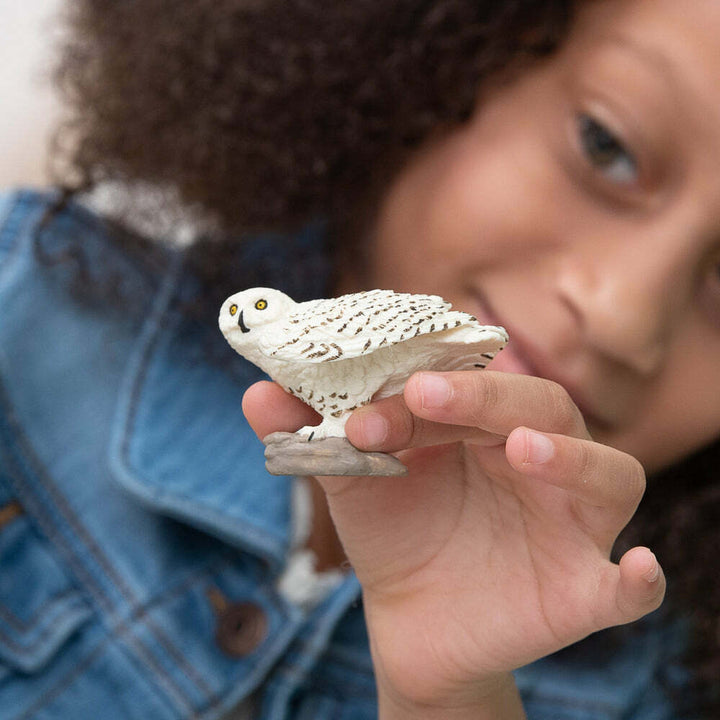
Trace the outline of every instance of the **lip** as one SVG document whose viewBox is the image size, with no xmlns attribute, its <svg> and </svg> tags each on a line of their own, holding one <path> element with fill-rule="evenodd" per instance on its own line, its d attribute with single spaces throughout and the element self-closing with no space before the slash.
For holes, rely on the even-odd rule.
<svg viewBox="0 0 720 720">
<path fill-rule="evenodd" d="M 472 291 L 477 311 L 473 313 L 481 322 L 504 327 L 508 333 L 510 339 L 507 346 L 489 363 L 488 369 L 503 372 L 533 376 L 556 382 L 566 390 L 588 424 L 600 428 L 609 428 L 610 421 L 605 419 L 581 387 L 562 374 L 554 363 L 518 329 L 498 315 L 491 304 L 483 294 L 477 291 Z"/>
</svg>

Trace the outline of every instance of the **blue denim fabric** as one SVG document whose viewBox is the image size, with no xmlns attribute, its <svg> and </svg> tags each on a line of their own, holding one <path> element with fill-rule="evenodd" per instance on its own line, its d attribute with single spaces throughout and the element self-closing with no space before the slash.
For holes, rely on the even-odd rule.
<svg viewBox="0 0 720 720">
<path fill-rule="evenodd" d="M 62 257 L 80 240 L 89 272 L 101 282 L 120 282 L 121 300 L 77 300 L 69 290 L 79 261 L 38 262 L 35 229 L 53 194 L 20 192 L 0 197 L 0 520 L 0 614 L 0 720 L 25 718 L 124 719 L 219 718 L 249 696 L 257 697 L 259 719 L 368 720 L 376 716 L 375 692 L 358 583 L 352 574 L 308 616 L 285 600 L 274 588 L 291 546 L 291 479 L 270 476 L 264 469 L 263 449 L 241 415 L 240 402 L 244 389 L 262 375 L 229 349 L 222 365 L 208 361 L 208 343 L 225 343 L 214 328 L 201 328 L 184 317 L 177 305 L 193 285 L 183 274 L 180 253 L 167 250 L 162 274 L 118 251 L 108 240 L 108 230 L 101 220 L 76 204 L 65 208 L 44 233 L 40 245 L 45 256 Z M 520 670 L 517 676 L 531 719 L 656 720 L 675 717 L 658 681 L 679 641 L 661 623 L 652 623 L 599 662 L 594 650 L 578 647 Z M 263 238 L 243 249 L 243 261 L 264 284 L 275 284 L 299 298 L 322 294 L 327 268 L 312 230 L 288 247 L 274 238 Z M 263 609 L 268 633 L 255 650 L 230 656 L 217 641 L 219 597 L 229 604 L 249 602 Z"/>
</svg>

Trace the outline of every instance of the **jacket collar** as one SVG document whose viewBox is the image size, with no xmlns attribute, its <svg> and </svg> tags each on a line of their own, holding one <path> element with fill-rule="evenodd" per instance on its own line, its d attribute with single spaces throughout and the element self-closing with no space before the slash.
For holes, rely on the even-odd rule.
<svg viewBox="0 0 720 720">
<path fill-rule="evenodd" d="M 132 354 L 121 389 L 110 448 L 110 465 L 118 483 L 153 509 L 193 525 L 243 549 L 259 555 L 276 568 L 281 567 L 292 540 L 290 478 L 271 476 L 264 468 L 264 447 L 250 428 L 241 411 L 242 395 L 250 384 L 265 377 L 260 370 L 232 352 L 216 328 L 199 328 L 173 309 L 184 283 L 181 256 L 177 257 L 157 295 Z M 320 259 L 317 235 L 307 234 L 290 246 L 283 240 L 284 254 L 300 255 L 293 273 L 290 257 L 283 258 L 275 237 L 252 243 L 242 253 L 252 255 L 256 263 L 269 256 L 285 278 L 263 278 L 300 298 L 324 293 L 327 265 Z M 208 360 L 207 343 L 220 343 L 227 359 L 217 365 Z M 300 278 L 304 287 L 288 287 L 288 278 Z M 302 268 L 309 263 L 315 267 L 313 274 Z"/>
</svg>

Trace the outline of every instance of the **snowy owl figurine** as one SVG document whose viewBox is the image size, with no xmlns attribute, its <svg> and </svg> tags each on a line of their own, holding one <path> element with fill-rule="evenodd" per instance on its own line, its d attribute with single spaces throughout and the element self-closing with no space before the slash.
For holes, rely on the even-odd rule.
<svg viewBox="0 0 720 720">
<path fill-rule="evenodd" d="M 315 409 L 324 418 L 319 425 L 302 427 L 297 433 L 309 440 L 331 437 L 345 437 L 345 423 L 353 410 L 373 400 L 400 393 L 411 374 L 418 370 L 460 370 L 484 368 L 509 339 L 502 327 L 483 326 L 471 315 L 451 309 L 451 304 L 437 296 L 400 293 L 381 289 L 298 303 L 276 289 L 258 287 L 232 294 L 221 306 L 218 326 L 233 349 L 259 367 L 287 391 Z"/>
</svg>

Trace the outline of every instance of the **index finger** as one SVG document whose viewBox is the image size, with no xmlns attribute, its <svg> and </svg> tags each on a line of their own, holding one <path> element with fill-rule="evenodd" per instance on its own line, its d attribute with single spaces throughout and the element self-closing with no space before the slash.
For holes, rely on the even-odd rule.
<svg viewBox="0 0 720 720">
<path fill-rule="evenodd" d="M 541 431 L 588 439 L 589 435 L 581 414 L 567 392 L 557 383 L 536 377 L 490 371 L 474 372 L 461 371 L 444 373 L 422 372 L 414 374 L 405 386 L 403 401 L 382 401 L 363 408 L 352 417 L 347 428 L 351 441 L 363 449 L 391 452 L 406 448 L 423 446 L 464 439 L 475 441 L 479 439 L 505 438 L 516 428 L 522 425 L 529 426 Z M 386 430 L 382 436 L 369 443 L 363 426 L 380 425 L 382 420 Z"/>
</svg>

